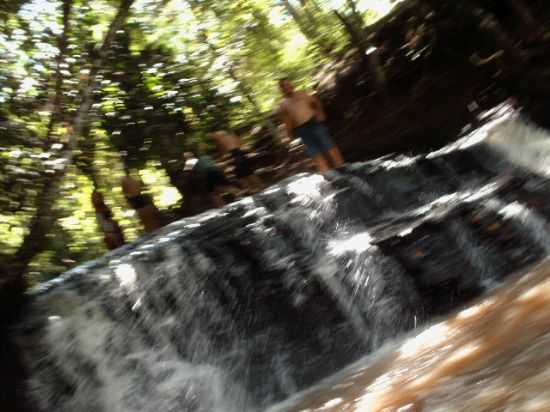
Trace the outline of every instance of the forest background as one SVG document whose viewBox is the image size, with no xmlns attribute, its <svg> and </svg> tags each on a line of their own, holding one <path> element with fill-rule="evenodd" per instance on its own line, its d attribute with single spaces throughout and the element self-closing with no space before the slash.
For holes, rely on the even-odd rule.
<svg viewBox="0 0 550 412">
<path fill-rule="evenodd" d="M 49 279 L 79 262 L 96 257 L 105 252 L 102 233 L 98 227 L 90 198 L 94 189 L 101 191 L 129 241 L 139 236 L 141 228 L 133 210 L 127 206 L 119 182 L 126 172 L 142 179 L 159 208 L 166 209 L 185 202 L 184 186 L 177 181 L 183 152 L 205 146 L 213 149 L 207 134 L 219 128 L 237 131 L 250 143 L 253 127 L 264 125 L 269 130 L 276 126 L 273 112 L 280 97 L 276 82 L 281 76 L 290 76 L 299 86 L 313 87 L 320 68 L 344 53 L 350 46 L 349 34 L 340 17 L 361 29 L 388 13 L 393 5 L 388 1 L 363 1 L 187 0 L 10 0 L 0 2 L 0 247 L 0 267 L 4 275 L 24 274 L 30 284 Z"/>
<path fill-rule="evenodd" d="M 550 10 L 545 0 L 467 0 L 463 1 L 409 0 L 0 0 L 0 282 L 23 278 L 31 285 L 49 279 L 80 262 L 99 256 L 106 251 L 90 198 L 94 190 L 101 191 L 129 242 L 141 235 L 139 220 L 124 198 L 119 180 L 127 173 L 142 179 L 158 207 L 177 216 L 190 197 L 190 188 L 183 174 L 183 152 L 215 149 L 207 134 L 220 128 L 236 131 L 254 151 L 269 139 L 277 144 L 281 139 L 274 111 L 280 98 L 276 80 L 287 75 L 300 87 L 316 88 L 329 110 L 329 127 L 349 160 L 358 160 L 394 151 L 406 151 L 443 143 L 472 127 L 481 111 L 512 97 L 517 106 L 528 107 L 533 119 L 548 120 L 547 110 L 550 93 L 550 36 L 547 31 Z"/>
</svg>

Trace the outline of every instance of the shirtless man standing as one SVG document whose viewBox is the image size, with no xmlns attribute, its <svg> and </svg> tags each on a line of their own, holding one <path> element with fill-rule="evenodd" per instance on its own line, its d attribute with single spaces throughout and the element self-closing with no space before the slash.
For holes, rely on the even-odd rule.
<svg viewBox="0 0 550 412">
<path fill-rule="evenodd" d="M 288 79 L 284 78 L 279 81 L 279 86 L 285 98 L 279 108 L 279 112 L 285 125 L 288 136 L 292 139 L 298 136 L 306 147 L 307 154 L 313 159 L 317 166 L 319 171 L 323 172 L 333 168 L 337 168 L 343 165 L 344 161 L 340 151 L 331 139 L 327 129 L 323 123 L 327 118 L 320 100 L 304 91 L 296 91 L 292 83 Z"/>
<path fill-rule="evenodd" d="M 248 190 L 253 192 L 261 189 L 262 183 L 258 176 L 254 172 L 247 157 L 247 154 L 240 148 L 241 144 L 239 137 L 229 132 L 223 130 L 215 132 L 211 135 L 221 153 L 230 153 L 232 158 L 235 169 L 235 175 L 243 187 Z"/>
</svg>

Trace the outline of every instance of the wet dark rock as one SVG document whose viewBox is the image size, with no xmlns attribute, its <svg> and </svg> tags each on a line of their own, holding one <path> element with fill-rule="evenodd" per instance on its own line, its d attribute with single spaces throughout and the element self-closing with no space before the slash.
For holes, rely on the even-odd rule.
<svg viewBox="0 0 550 412">
<path fill-rule="evenodd" d="M 384 342 L 446 313 L 503 283 L 509 274 L 548 255 L 550 244 L 545 229 L 550 213 L 545 201 L 550 185 L 546 179 L 512 165 L 484 143 L 453 146 L 439 152 L 409 158 L 391 156 L 361 164 L 351 164 L 324 177 L 317 175 L 300 175 L 226 208 L 172 223 L 156 233 L 72 271 L 29 295 L 32 299 L 17 329 L 10 332 L 12 345 L 9 350 L 21 359 L 17 367 L 29 373 L 18 378 L 28 386 L 21 396 L 35 404 L 35 410 L 152 410 L 241 411 L 264 407 L 307 387 L 381 346 Z M 490 152 L 490 166 L 481 160 Z"/>
</svg>

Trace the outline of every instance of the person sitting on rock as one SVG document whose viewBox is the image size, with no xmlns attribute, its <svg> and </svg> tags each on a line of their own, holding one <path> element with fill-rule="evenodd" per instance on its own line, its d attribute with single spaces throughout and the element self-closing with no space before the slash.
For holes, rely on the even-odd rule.
<svg viewBox="0 0 550 412">
<path fill-rule="evenodd" d="M 232 187 L 231 183 L 223 171 L 209 155 L 203 155 L 196 157 L 192 152 L 186 152 L 184 155 L 186 162 L 185 169 L 191 170 L 194 180 L 202 183 L 207 194 L 214 207 L 221 207 L 225 206 L 226 202 L 224 198 L 224 193 L 228 193 L 232 196 L 236 195 L 236 190 Z"/>
<path fill-rule="evenodd" d="M 338 147 L 334 144 L 324 123 L 326 119 L 326 115 L 323 107 L 320 101 L 317 97 L 311 95 L 305 91 L 297 91 L 294 86 L 288 78 L 284 78 L 279 81 L 279 86 L 285 98 L 279 107 L 279 113 L 285 125 L 288 136 L 292 141 L 297 135 L 305 146 L 308 156 L 312 158 L 320 172 L 324 172 L 334 168 L 339 168 L 345 163 Z"/>
<path fill-rule="evenodd" d="M 142 193 L 142 184 L 139 180 L 127 175 L 121 180 L 121 182 L 124 195 L 128 203 L 136 212 L 146 232 L 151 232 L 163 227 L 162 218 L 160 212 L 153 202 L 153 201 L 150 195 Z"/>
<path fill-rule="evenodd" d="M 224 130 L 220 130 L 215 132 L 211 135 L 221 153 L 230 153 L 233 162 L 235 175 L 244 189 L 245 188 L 252 193 L 261 189 L 262 183 L 259 177 L 254 172 L 246 153 L 241 148 L 241 143 L 239 137 L 231 133 Z"/>
<path fill-rule="evenodd" d="M 99 191 L 95 190 L 92 194 L 91 199 L 93 205 L 96 213 L 96 219 L 104 235 L 104 241 L 108 249 L 111 250 L 115 249 L 123 245 L 125 241 L 124 235 L 121 228 L 116 220 L 114 220 L 112 212 L 110 208 L 105 203 L 103 195 Z"/>
</svg>

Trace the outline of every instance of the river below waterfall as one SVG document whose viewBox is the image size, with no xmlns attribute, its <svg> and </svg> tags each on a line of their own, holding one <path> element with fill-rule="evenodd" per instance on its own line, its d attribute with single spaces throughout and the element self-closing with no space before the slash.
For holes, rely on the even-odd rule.
<svg viewBox="0 0 550 412">
<path fill-rule="evenodd" d="M 322 175 L 300 175 L 222 209 L 176 222 L 147 237 L 79 267 L 34 290 L 23 321 L 12 332 L 27 369 L 26 395 L 36 411 L 123 412 L 129 411 L 252 412 L 265 410 L 290 411 L 550 410 L 550 403 L 541 387 L 547 369 L 549 323 L 543 315 L 548 293 L 547 269 L 525 277 L 509 276 L 541 262 L 550 252 L 548 225 L 550 218 L 550 136 L 502 107 L 493 121 L 463 139 L 433 153 L 411 157 L 394 156 L 348 165 L 342 170 Z M 517 393 L 533 394 L 531 404 Z"/>
<path fill-rule="evenodd" d="M 543 412 L 550 410 L 550 394 L 547 389 L 550 378 L 550 319 L 547 312 L 550 302 L 550 260 L 526 274 L 514 277 L 513 281 L 443 321 L 435 323 L 405 339 L 388 343 L 374 354 L 360 361 L 296 397 L 270 409 L 269 412 L 296 412 L 300 411 L 353 412 L 358 411 L 381 412 L 408 412 L 431 411 L 443 412 L 474 411 L 478 412 L 513 411 Z"/>
</svg>

